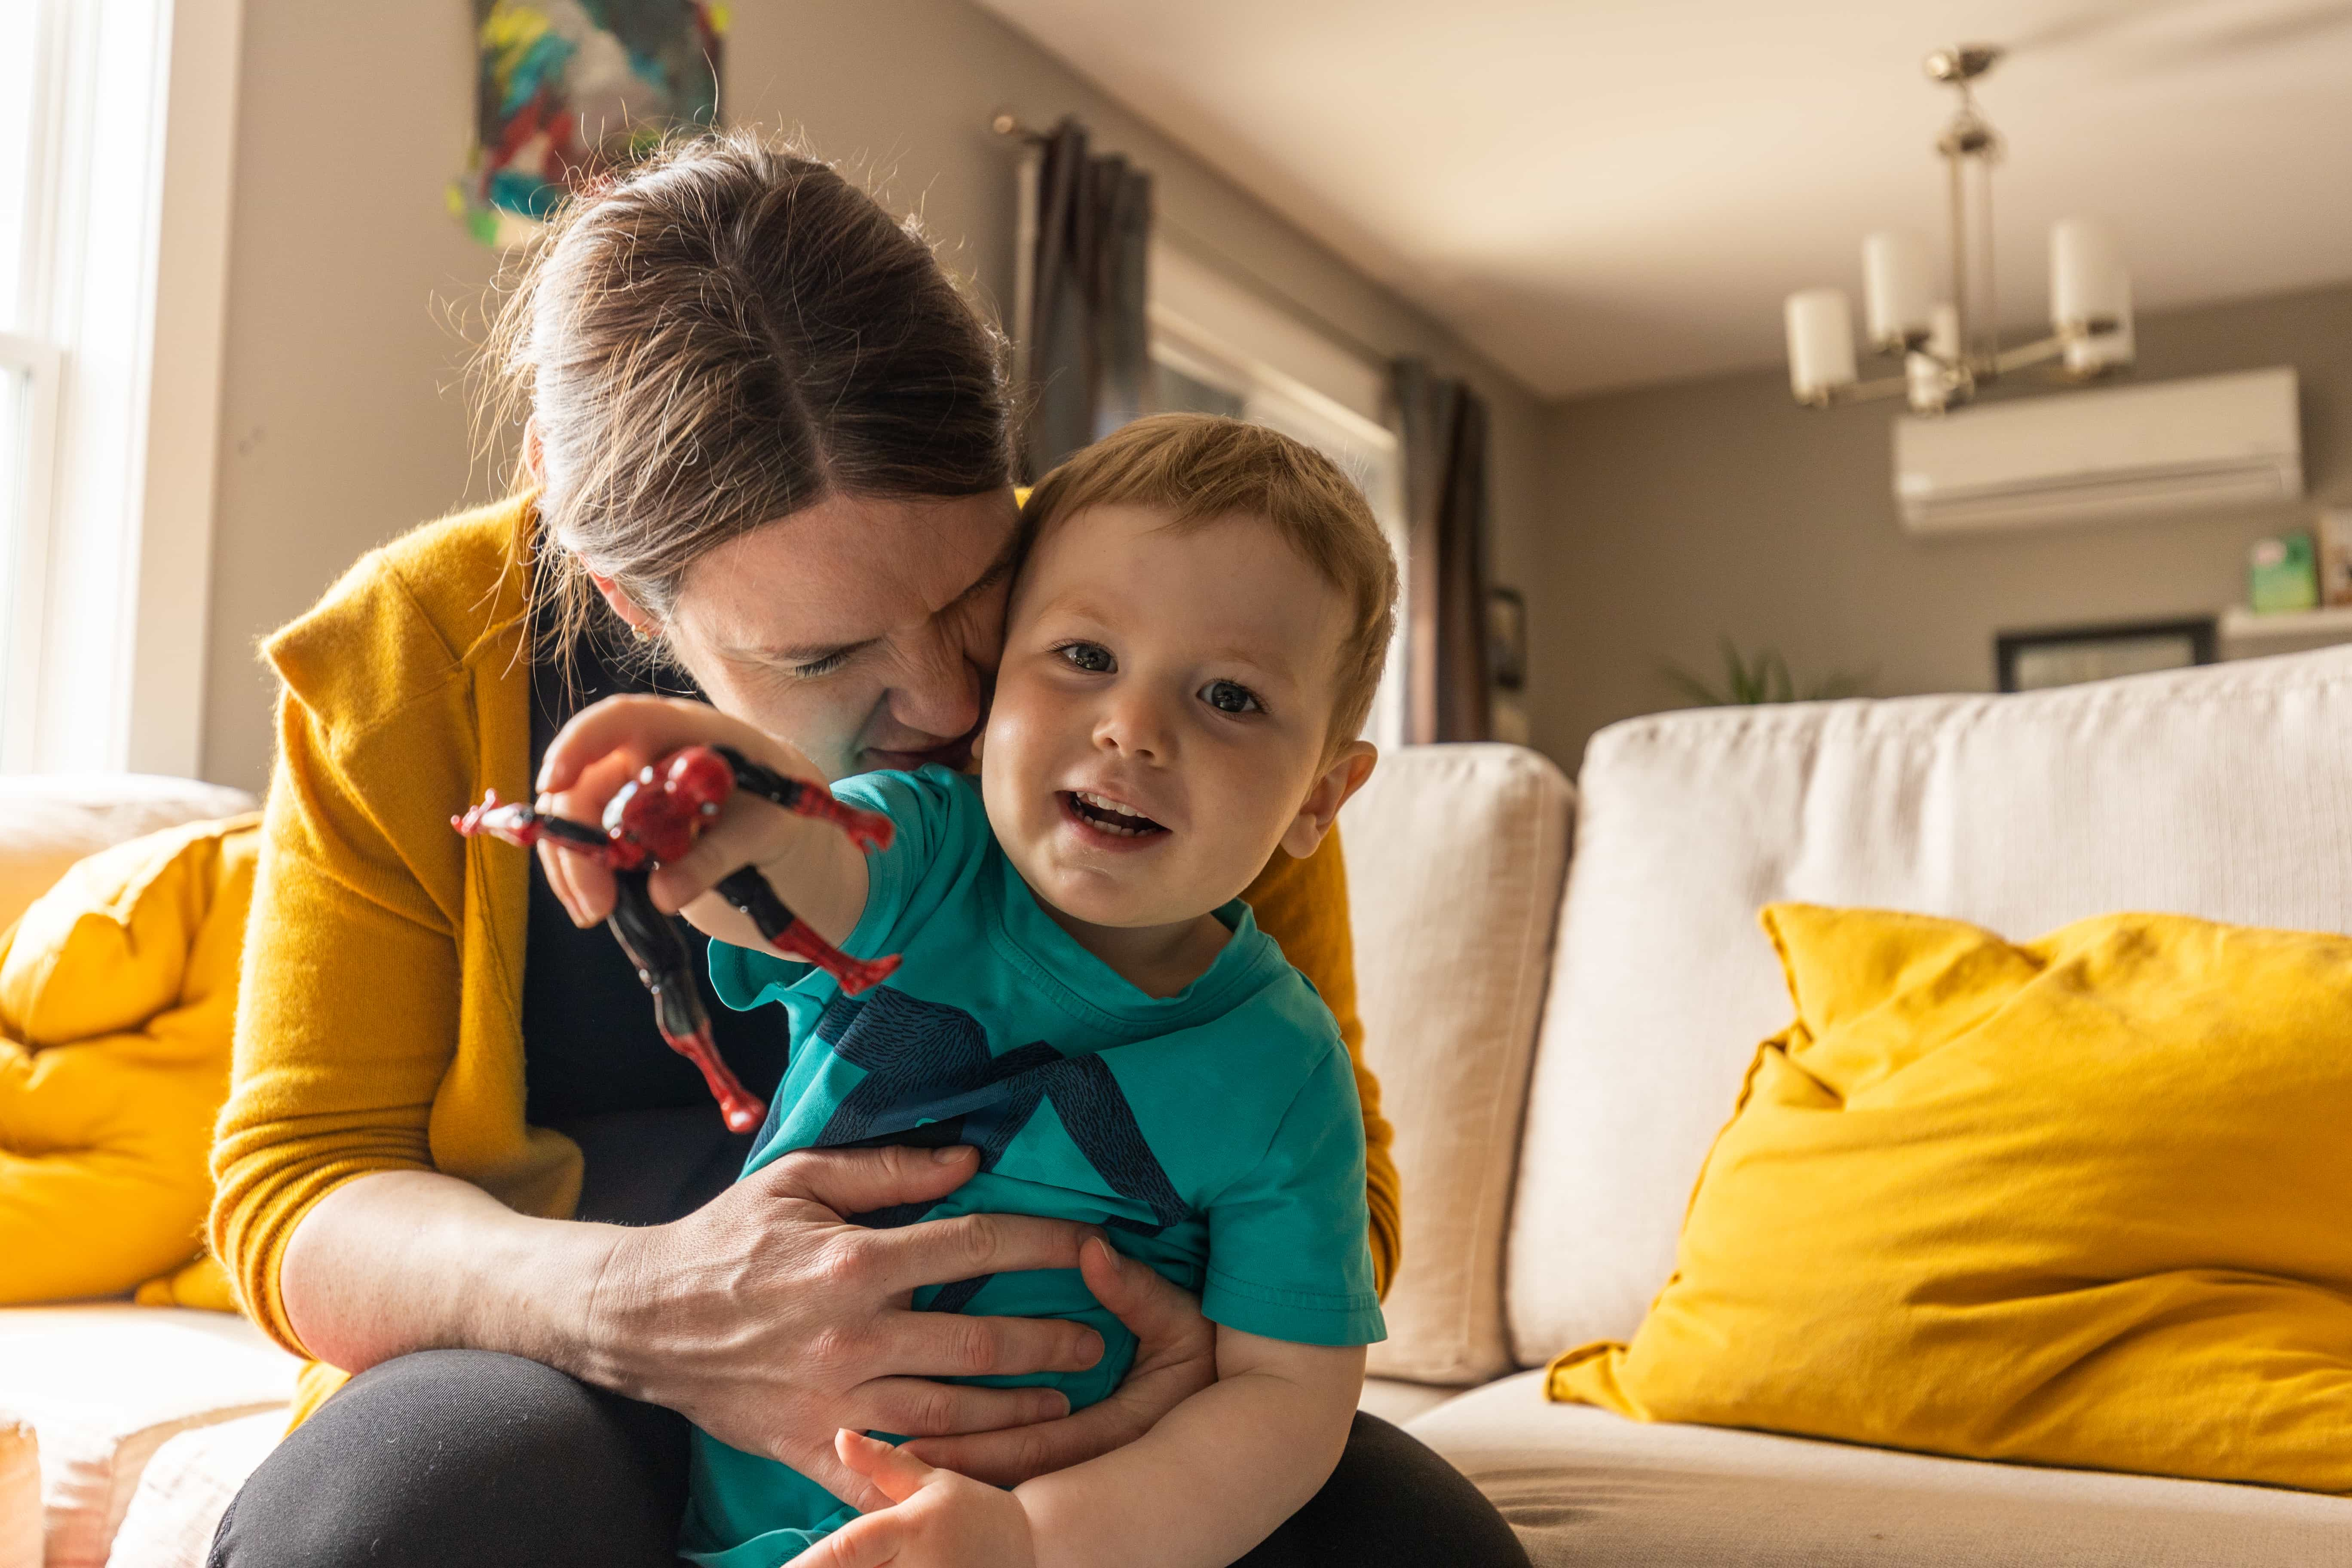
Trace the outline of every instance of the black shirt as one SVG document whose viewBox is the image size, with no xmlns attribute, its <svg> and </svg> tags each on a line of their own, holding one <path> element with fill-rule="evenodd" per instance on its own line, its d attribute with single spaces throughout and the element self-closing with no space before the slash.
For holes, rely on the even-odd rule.
<svg viewBox="0 0 2352 1568">
<path fill-rule="evenodd" d="M 697 1068 L 669 1049 L 656 1026 L 652 1003 L 613 935 L 602 926 L 583 930 L 572 924 L 533 857 L 529 902 L 522 1019 L 528 1121 L 555 1127 L 613 1112 L 690 1108 L 707 1110 L 713 1127 L 720 1126 L 717 1108 Z M 607 696 L 629 691 L 699 696 L 683 677 L 647 671 L 611 617 L 580 639 L 569 673 L 546 658 L 532 662 L 530 767 L 534 777 L 555 734 L 572 713 Z M 789 1033 L 780 1020 L 731 1011 L 717 1001 L 707 974 L 707 936 L 686 928 L 693 969 L 720 1054 L 750 1091 L 771 1100 L 787 1065 Z"/>
</svg>

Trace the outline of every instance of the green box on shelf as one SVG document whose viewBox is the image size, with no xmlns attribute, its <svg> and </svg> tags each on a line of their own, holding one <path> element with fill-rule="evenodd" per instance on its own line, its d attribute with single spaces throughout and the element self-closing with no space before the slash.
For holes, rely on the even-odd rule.
<svg viewBox="0 0 2352 1568">
<path fill-rule="evenodd" d="M 2313 536 L 2305 531 L 2259 541 L 2252 547 L 2249 558 L 2249 592 L 2251 607 L 2258 614 L 2297 612 L 2315 608 L 2320 598 Z"/>
</svg>

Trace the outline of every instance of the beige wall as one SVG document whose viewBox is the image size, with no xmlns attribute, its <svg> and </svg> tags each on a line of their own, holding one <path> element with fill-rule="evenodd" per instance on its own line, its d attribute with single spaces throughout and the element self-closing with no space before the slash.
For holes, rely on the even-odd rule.
<svg viewBox="0 0 2352 1568">
<path fill-rule="evenodd" d="M 247 0 L 233 236 L 204 769 L 206 778 L 258 787 L 269 763 L 269 683 L 254 657 L 254 640 L 304 608 L 358 553 L 468 497 L 467 420 L 457 379 L 465 345 L 447 316 L 476 302 L 495 265 L 444 213 L 443 190 L 464 160 L 471 104 L 467 6 L 460 0 L 404 7 Z M 1129 114 L 1025 39 L 960 0 L 802 0 L 737 7 L 723 85 L 730 121 L 803 130 L 822 153 L 859 163 L 882 181 L 894 206 L 920 208 L 947 260 L 992 300 L 1010 298 L 1013 152 L 986 128 L 1000 105 L 1041 126 L 1071 110 L 1090 121 L 1101 148 L 1131 153 L 1158 177 L 1162 215 L 1190 234 L 1212 239 L 1229 259 L 1385 353 L 1418 353 L 1476 383 L 1495 407 L 1497 566 L 1506 580 L 1526 574 L 1545 504 L 1545 413 L 1522 388 L 1468 354 L 1444 332 Z M 487 497 L 488 475 L 473 473 L 471 498 Z"/>
<path fill-rule="evenodd" d="M 1817 414 L 1793 405 L 1783 373 L 1773 370 L 1565 402 L 1548 414 L 1553 516 L 1519 556 L 1531 607 L 1531 712 L 1536 743 L 1571 769 L 1593 729 L 1681 700 L 1660 669 L 1669 661 L 1717 679 L 1718 638 L 1780 649 L 1802 679 L 1835 670 L 1872 673 L 1876 694 L 1991 689 L 1996 630 L 2206 612 L 2242 600 L 2246 544 L 2309 513 L 2227 515 L 1970 539 L 1914 540 L 1900 530 L 1891 500 L 1889 410 L 1877 405 Z M 2352 287 L 2142 317 L 2137 375 L 2157 380 L 2284 363 L 2298 366 L 2302 383 L 2306 488 L 2315 502 L 2352 503 Z"/>
</svg>

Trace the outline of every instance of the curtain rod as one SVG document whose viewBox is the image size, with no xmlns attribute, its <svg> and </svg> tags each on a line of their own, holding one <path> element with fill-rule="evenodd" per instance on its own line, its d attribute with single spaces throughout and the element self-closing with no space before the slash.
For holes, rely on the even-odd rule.
<svg viewBox="0 0 2352 1568">
<path fill-rule="evenodd" d="M 1327 337 L 1371 368 L 1386 373 L 1399 356 L 1377 347 L 1239 261 L 1213 242 L 1155 212 L 1154 229 L 1164 233 L 1178 247 L 1242 288 Z M 998 110 L 989 122 L 993 133 L 1034 145 L 1048 141 L 1051 134 L 1028 126 L 1009 110 Z"/>
</svg>

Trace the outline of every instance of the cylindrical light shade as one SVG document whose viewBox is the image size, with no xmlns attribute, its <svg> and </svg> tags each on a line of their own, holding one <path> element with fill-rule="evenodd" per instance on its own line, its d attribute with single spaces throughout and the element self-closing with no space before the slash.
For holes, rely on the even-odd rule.
<svg viewBox="0 0 2352 1568">
<path fill-rule="evenodd" d="M 1964 356 L 1958 307 L 1951 302 L 1941 302 L 1932 308 L 1927 350 L 1948 363 L 1956 363 Z"/>
<path fill-rule="evenodd" d="M 1855 352 L 1849 302 L 1843 289 L 1822 288 L 1790 294 L 1784 304 L 1791 386 L 1799 401 L 1817 402 L 1832 388 L 1851 384 L 1857 380 Z"/>
<path fill-rule="evenodd" d="M 2114 330 L 2070 341 L 2065 347 L 2063 363 L 2071 374 L 2087 377 L 2104 371 L 2130 365 L 2137 357 L 2130 281 L 2127 275 L 2121 279 L 2120 304 Z"/>
<path fill-rule="evenodd" d="M 2104 225 L 2086 219 L 2068 219 L 2053 226 L 2051 246 L 2051 321 L 2060 333 L 2079 332 L 2118 319 L 2123 309 L 2125 275 L 2113 235 Z"/>
<path fill-rule="evenodd" d="M 1890 351 L 1912 345 L 1929 331 L 1932 285 L 1928 248 L 1923 237 L 1910 231 L 1881 231 L 1869 234 L 1863 242 L 1868 339 L 1877 347 Z"/>
</svg>

